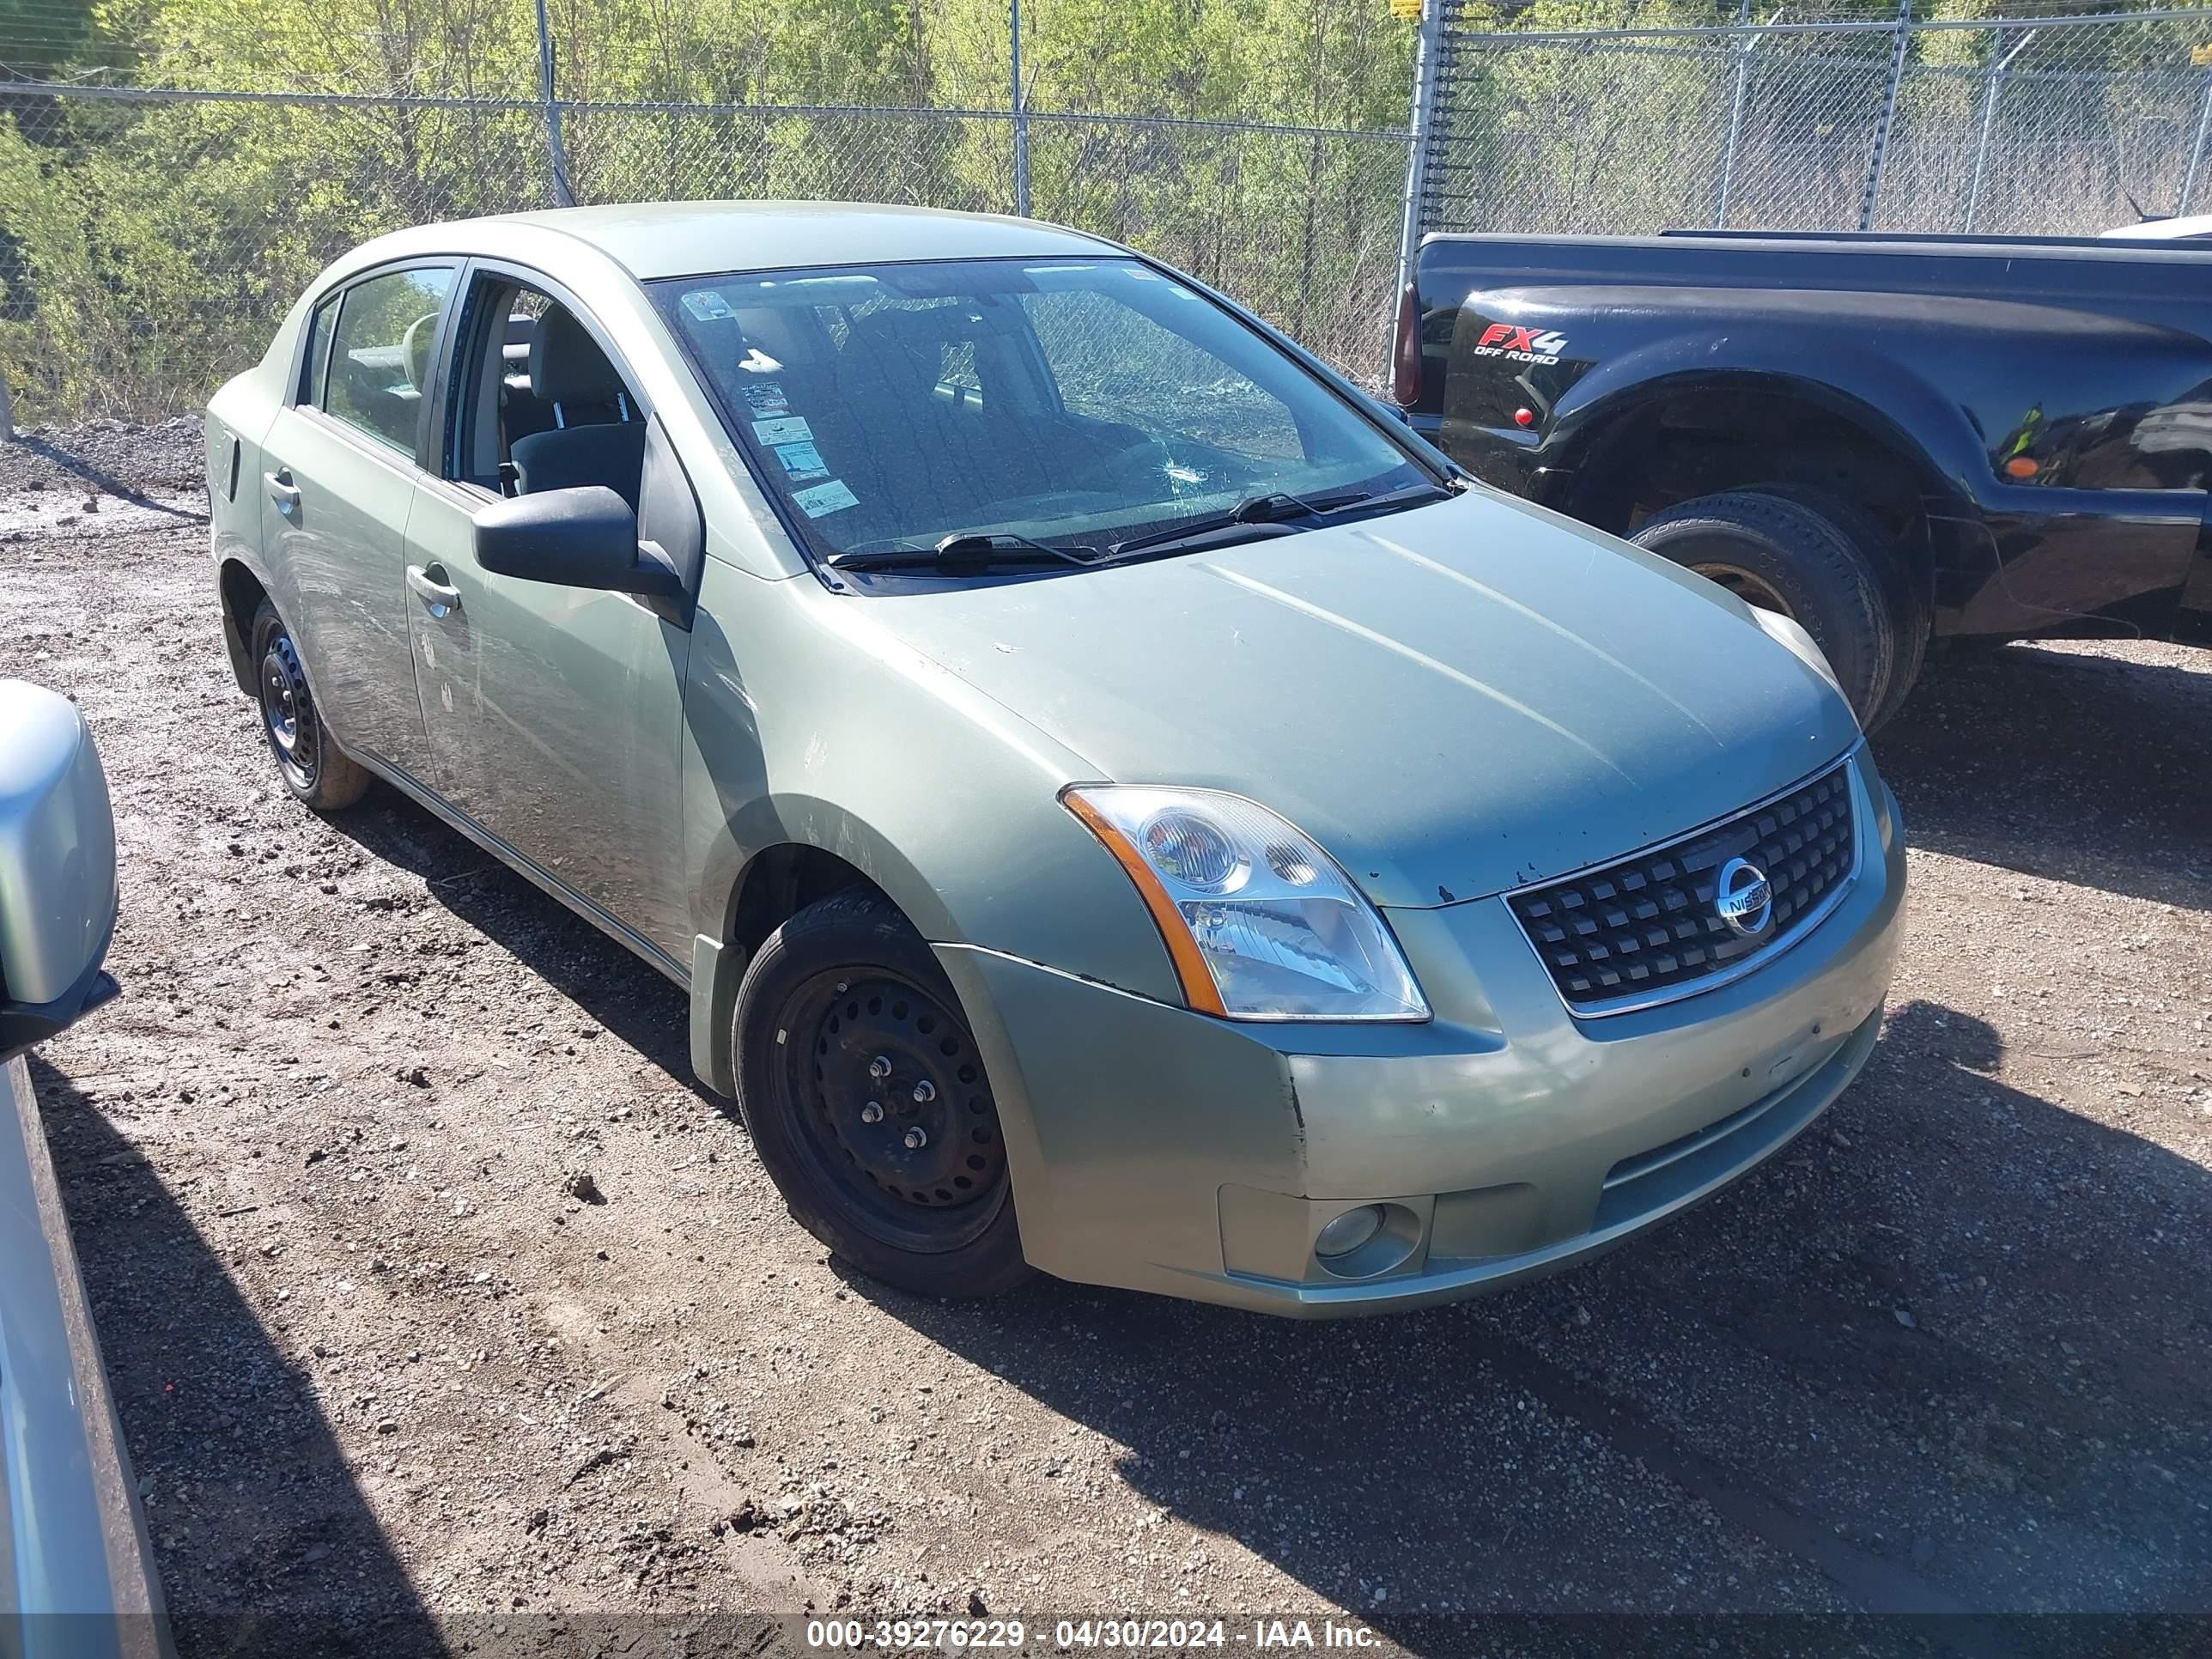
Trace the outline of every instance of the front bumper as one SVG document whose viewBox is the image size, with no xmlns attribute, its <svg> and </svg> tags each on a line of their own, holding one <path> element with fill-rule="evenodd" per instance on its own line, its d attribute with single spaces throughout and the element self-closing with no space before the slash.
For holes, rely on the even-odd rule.
<svg viewBox="0 0 2212 1659">
<path fill-rule="evenodd" d="M 1388 915 L 1436 1012 L 1426 1025 L 1249 1024 L 1206 1018 L 984 950 L 939 946 L 988 1065 L 1007 1145 L 1027 1259 L 1055 1275 L 1308 1317 L 1377 1311 L 1467 1297 L 1589 1258 L 1726 1185 L 1780 1149 L 1844 1090 L 1872 1050 L 1898 949 L 1905 884 L 1904 843 L 1894 803 L 1863 751 L 1851 768 L 1861 853 L 1853 887 L 1826 920 L 1742 979 L 1662 1006 L 1592 1020 L 1571 1015 L 1501 896 Z M 1354 1255 L 1361 1276 L 1330 1270 L 1312 1249 L 1324 1224 L 1359 1203 L 1385 1206 L 1389 1249 Z"/>
</svg>

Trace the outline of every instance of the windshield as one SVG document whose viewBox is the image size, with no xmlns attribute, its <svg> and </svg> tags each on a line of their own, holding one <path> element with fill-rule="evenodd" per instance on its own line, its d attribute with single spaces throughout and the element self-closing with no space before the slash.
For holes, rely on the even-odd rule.
<svg viewBox="0 0 2212 1659">
<path fill-rule="evenodd" d="M 1336 504 L 1434 483 L 1401 450 L 1298 363 L 1204 295 L 1132 259 L 950 261 L 678 280 L 653 285 L 767 481 L 781 495 L 818 558 L 936 545 L 948 538 L 997 537 L 1096 555 L 1247 507 L 1257 497 L 1291 498 L 1265 516 L 1285 517 L 1319 496 Z"/>
</svg>

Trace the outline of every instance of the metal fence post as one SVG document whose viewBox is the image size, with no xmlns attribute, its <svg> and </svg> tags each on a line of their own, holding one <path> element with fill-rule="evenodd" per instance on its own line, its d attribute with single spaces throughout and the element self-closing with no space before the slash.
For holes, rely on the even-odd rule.
<svg viewBox="0 0 2212 1659">
<path fill-rule="evenodd" d="M 1904 67 L 1909 46 L 1911 19 L 1911 0 L 1900 0 L 1885 100 L 1878 121 L 1857 228 L 1863 232 L 1869 230 L 1878 194 L 1887 146 L 1893 131 Z"/>
<path fill-rule="evenodd" d="M 569 182 L 562 136 L 561 111 L 556 97 L 554 48 L 545 0 L 536 0 L 535 10 L 539 58 L 541 102 L 543 106 L 553 191 L 557 206 L 573 206 L 574 202 Z"/>
<path fill-rule="evenodd" d="M 1725 229 L 1732 191 L 1734 167 L 1746 102 L 1753 39 L 1750 33 L 1751 0 L 1741 0 L 1737 23 L 1738 34 L 1735 44 L 1736 65 L 1729 129 L 1723 153 L 1714 222 L 1716 228 Z"/>
<path fill-rule="evenodd" d="M 1016 216 L 1028 217 L 1030 212 L 1029 127 L 1021 69 L 1021 0 L 1011 0 L 1009 9 L 1013 206 Z"/>
<path fill-rule="evenodd" d="M 1414 257 L 1423 229 L 1423 216 L 1430 159 L 1435 140 L 1434 115 L 1443 47 L 1443 11 L 1449 0 L 1425 0 L 1418 27 L 1414 79 L 1410 119 L 1409 149 L 1394 297 L 1403 293 L 1413 277 Z M 1387 335 L 1384 366 L 1387 380 L 1393 356 Z"/>
<path fill-rule="evenodd" d="M 1993 53 L 1984 97 L 1983 116 L 1976 149 L 1964 230 L 1971 234 L 1974 229 L 1984 188 L 1987 155 L 1991 139 L 1996 113 L 2006 73 L 2011 63 L 2033 42 L 2037 32 L 2032 29 L 2008 52 L 1999 51 Z M 1997 47 L 2002 48 L 2002 29 L 1997 33 Z"/>
<path fill-rule="evenodd" d="M 2206 146 L 2208 128 L 2212 128 L 2212 70 L 2208 70 L 2193 143 L 2185 168 L 2175 210 L 2177 217 L 2188 213 L 2200 166 Z"/>
</svg>

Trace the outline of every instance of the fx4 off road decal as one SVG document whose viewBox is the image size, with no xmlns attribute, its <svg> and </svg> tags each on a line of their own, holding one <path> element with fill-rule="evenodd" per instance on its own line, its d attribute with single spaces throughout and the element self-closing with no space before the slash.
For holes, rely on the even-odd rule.
<svg viewBox="0 0 2212 1659">
<path fill-rule="evenodd" d="M 1490 325 L 1482 334 L 1472 354 L 1480 357 L 1503 357 L 1511 361 L 1545 366 L 1556 365 L 1568 342 L 1562 333 L 1501 323 Z"/>
</svg>

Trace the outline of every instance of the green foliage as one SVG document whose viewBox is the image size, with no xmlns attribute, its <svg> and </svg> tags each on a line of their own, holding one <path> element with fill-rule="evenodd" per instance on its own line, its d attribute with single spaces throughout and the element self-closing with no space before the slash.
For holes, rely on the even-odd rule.
<svg viewBox="0 0 2212 1659">
<path fill-rule="evenodd" d="M 407 223 L 552 204 L 533 0 L 110 0 L 57 9 L 54 0 L 0 0 L 0 64 L 23 75 L 142 88 L 323 96 L 324 101 L 111 99 L 0 91 L 0 362 L 27 419 L 158 413 L 197 401 L 256 354 L 285 307 L 325 261 L 374 233 Z M 1024 88 L 1032 110 L 1032 212 L 1153 248 L 1238 293 L 1321 347 L 1360 360 L 1379 353 L 1405 157 L 1400 141 L 1049 118 L 1071 112 L 1374 129 L 1404 125 L 1414 33 L 1379 0 L 1028 0 L 1023 13 Z M 1012 100 L 1006 0 L 548 0 L 570 186 L 580 201 L 714 197 L 884 199 L 1004 211 L 1012 207 L 1011 122 L 904 111 L 1005 111 Z M 862 106 L 866 112 L 793 112 L 788 106 Z"/>
</svg>

